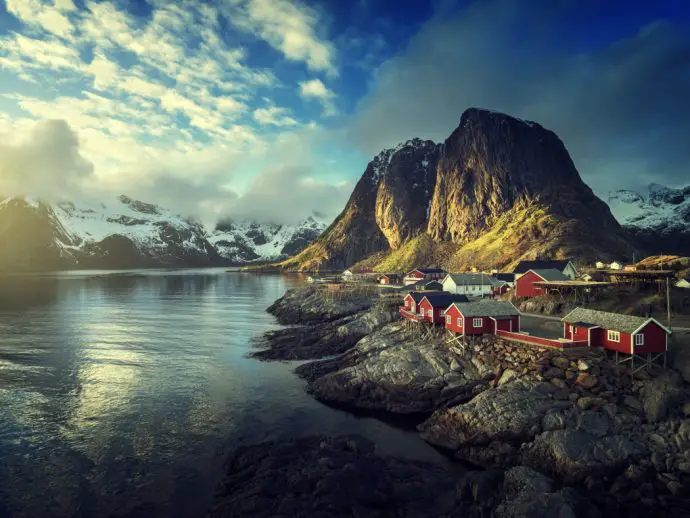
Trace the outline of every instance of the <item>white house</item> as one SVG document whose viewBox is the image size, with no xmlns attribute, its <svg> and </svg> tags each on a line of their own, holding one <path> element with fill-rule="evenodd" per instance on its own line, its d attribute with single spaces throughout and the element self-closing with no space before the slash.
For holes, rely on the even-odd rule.
<svg viewBox="0 0 690 518">
<path fill-rule="evenodd" d="M 530 270 L 539 270 L 554 269 L 559 271 L 572 280 L 577 279 L 577 271 L 573 263 L 569 260 L 534 260 L 532 261 L 520 261 L 513 271 L 516 280 Z"/>
<path fill-rule="evenodd" d="M 497 279 L 489 275 L 482 273 L 462 273 L 458 274 L 447 274 L 442 283 L 444 291 L 454 294 L 458 294 L 470 296 L 484 296 L 492 294 L 494 289 L 500 283 Z"/>
<path fill-rule="evenodd" d="M 608 265 L 610 270 L 620 270 L 623 268 L 623 264 L 617 261 L 614 261 Z"/>
<path fill-rule="evenodd" d="M 596 269 L 603 269 L 607 268 L 607 264 L 601 261 L 598 261 L 595 263 Z"/>
</svg>

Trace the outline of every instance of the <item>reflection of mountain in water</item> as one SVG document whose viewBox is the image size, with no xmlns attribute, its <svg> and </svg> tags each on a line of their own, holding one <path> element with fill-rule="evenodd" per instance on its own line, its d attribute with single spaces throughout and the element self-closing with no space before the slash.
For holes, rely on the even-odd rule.
<svg viewBox="0 0 690 518">
<path fill-rule="evenodd" d="M 31 277 L 10 275 L 8 276 L 0 276 L 0 311 L 5 310 L 23 311 L 38 307 L 51 305 L 56 302 L 58 294 L 58 279 L 47 277 Z"/>
<path fill-rule="evenodd" d="M 198 295 L 202 294 L 217 283 L 218 279 L 218 275 L 208 275 L 199 274 L 195 275 L 171 275 L 162 277 L 161 295 Z"/>
</svg>

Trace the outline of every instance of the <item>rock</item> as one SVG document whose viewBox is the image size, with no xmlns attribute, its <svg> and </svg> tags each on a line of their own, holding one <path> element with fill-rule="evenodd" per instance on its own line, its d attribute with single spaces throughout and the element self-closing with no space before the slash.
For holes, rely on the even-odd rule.
<svg viewBox="0 0 690 518">
<path fill-rule="evenodd" d="M 586 372 L 581 372 L 576 379 L 576 384 L 590 389 L 595 386 L 596 386 L 598 382 L 598 378 L 594 375 Z"/>
<path fill-rule="evenodd" d="M 419 426 L 423 438 L 431 443 L 455 451 L 461 446 L 486 444 L 492 441 L 512 442 L 519 443 L 530 439 L 540 432 L 542 418 L 549 410 L 563 408 L 562 404 L 534 390 L 535 384 L 525 384 L 514 383 L 483 391 L 468 403 L 434 413 L 430 418 Z"/>
<path fill-rule="evenodd" d="M 668 413 L 669 409 L 681 402 L 684 394 L 682 387 L 683 383 L 680 375 L 673 371 L 667 371 L 662 375 L 645 383 L 640 392 L 643 408 L 648 421 L 651 422 L 657 422 L 663 419 Z"/>
<path fill-rule="evenodd" d="M 570 367 L 570 360 L 564 357 L 555 356 L 557 357 L 552 358 L 551 363 L 556 367 L 564 371 Z"/>
<path fill-rule="evenodd" d="M 577 415 L 576 429 L 582 430 L 596 437 L 603 437 L 608 433 L 610 426 L 609 418 L 604 413 L 589 411 L 584 411 Z"/>
<path fill-rule="evenodd" d="M 647 450 L 641 442 L 623 435 L 613 435 L 598 437 L 583 430 L 566 429 L 546 432 L 537 436 L 533 442 L 523 445 L 519 455 L 521 462 L 529 466 L 543 470 L 562 479 L 567 483 L 582 482 L 588 477 L 604 476 L 619 471 L 644 454 Z"/>
<path fill-rule="evenodd" d="M 621 405 L 631 410 L 638 411 L 642 411 L 643 407 L 642 403 L 637 399 L 629 395 L 625 395 Z"/>
<path fill-rule="evenodd" d="M 579 371 L 588 371 L 592 368 L 591 364 L 587 361 L 583 359 L 579 359 L 577 362 L 577 367 Z"/>
<path fill-rule="evenodd" d="M 555 378 L 563 378 L 565 374 L 563 370 L 559 368 L 555 367 L 550 367 L 541 374 L 545 378 L 543 379 L 549 380 Z"/>
<path fill-rule="evenodd" d="M 577 404 L 579 408 L 583 410 L 596 409 L 602 408 L 606 404 L 606 400 L 602 398 L 598 397 L 586 396 L 582 396 L 577 399 Z"/>
<path fill-rule="evenodd" d="M 379 457 L 373 454 L 374 445 L 362 438 L 340 437 L 308 437 L 302 439 L 270 442 L 240 448 L 231 455 L 226 463 L 227 474 L 218 487 L 209 516 L 213 518 L 294 516 L 354 516 L 379 517 L 383 508 L 389 516 L 418 516 L 422 513 L 431 516 L 445 515 L 454 509 L 457 475 L 432 464 L 417 461 Z"/>
<path fill-rule="evenodd" d="M 690 401 L 687 402 L 682 405 L 682 411 L 683 415 L 688 416 L 690 416 Z"/>
<path fill-rule="evenodd" d="M 498 379 L 498 384 L 499 386 L 504 385 L 512 381 L 517 378 L 518 374 L 518 373 L 511 369 L 506 369 L 502 374 L 499 380 Z"/>
<path fill-rule="evenodd" d="M 542 430 L 547 431 L 557 430 L 565 428 L 566 424 L 566 420 L 564 415 L 560 412 L 547 412 L 542 419 Z"/>
<path fill-rule="evenodd" d="M 670 366 L 680 373 L 684 381 L 690 383 L 690 347 L 676 347 L 678 348 L 671 349 Z"/>
<path fill-rule="evenodd" d="M 553 378 L 552 380 L 551 378 L 551 383 L 556 387 L 562 389 L 566 387 L 567 387 L 567 383 L 564 379 L 558 378 Z"/>
</svg>

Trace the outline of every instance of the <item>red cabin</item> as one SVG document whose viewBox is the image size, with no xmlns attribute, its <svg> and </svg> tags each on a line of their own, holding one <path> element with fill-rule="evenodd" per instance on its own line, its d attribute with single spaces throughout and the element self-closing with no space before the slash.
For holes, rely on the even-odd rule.
<svg viewBox="0 0 690 518">
<path fill-rule="evenodd" d="M 433 324 L 443 324 L 445 320 L 445 312 L 449 305 L 455 303 L 467 302 L 468 298 L 463 295 L 451 294 L 443 292 L 426 293 L 419 303 L 419 307 L 424 317 L 424 321 Z"/>
<path fill-rule="evenodd" d="M 520 330 L 520 312 L 511 302 L 484 299 L 473 302 L 461 303 L 454 303 L 445 310 L 445 326 L 450 332 L 466 335 L 475 335 L 487 333 L 495 334 L 497 330 L 516 332 Z"/>
<path fill-rule="evenodd" d="M 407 273 L 404 278 L 404 284 L 410 284 L 416 282 L 420 280 L 428 280 L 426 281 L 435 280 L 441 280 L 448 274 L 445 270 L 438 268 L 418 268 Z"/>
<path fill-rule="evenodd" d="M 672 332 L 655 319 L 580 308 L 576 308 L 562 319 L 564 326 L 564 337 L 576 341 L 586 341 L 589 346 L 596 346 L 628 354 L 663 353 L 667 351 L 668 336 Z"/>
<path fill-rule="evenodd" d="M 546 294 L 544 288 L 534 284 L 538 282 L 561 281 L 570 281 L 571 279 L 560 271 L 553 269 L 545 270 L 530 270 L 515 280 L 515 293 L 517 297 L 534 297 Z"/>
</svg>

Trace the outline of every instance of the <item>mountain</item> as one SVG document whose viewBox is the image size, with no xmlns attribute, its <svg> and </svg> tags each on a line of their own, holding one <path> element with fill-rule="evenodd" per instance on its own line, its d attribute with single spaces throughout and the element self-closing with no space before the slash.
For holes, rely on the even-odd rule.
<svg viewBox="0 0 690 518">
<path fill-rule="evenodd" d="M 380 153 L 368 165 L 343 211 L 329 228 L 311 245 L 298 255 L 280 264 L 282 268 L 303 270 L 320 269 L 340 269 L 356 263 L 379 270 L 403 270 L 419 264 L 439 265 L 453 270 L 475 265 L 508 267 L 523 259 L 546 257 L 588 260 L 632 255 L 635 246 L 604 203 L 584 184 L 563 143 L 554 133 L 538 124 L 488 110 L 470 108 L 462 114 L 459 125 L 442 145 L 416 138 Z"/>
<path fill-rule="evenodd" d="M 656 254 L 667 254 L 690 255 L 690 186 L 680 189 L 674 189 L 652 183 L 644 195 L 630 190 L 620 190 L 610 194 L 608 202 L 614 215 L 618 220 L 634 237 L 642 248 Z"/>
<path fill-rule="evenodd" d="M 29 198 L 0 198 L 0 271 L 17 270 L 45 270 L 71 268 L 125 268 L 162 266 L 183 267 L 226 265 L 257 261 L 277 260 L 289 253 L 299 251 L 326 225 L 311 217 L 302 226 L 288 227 L 247 222 L 242 228 L 242 237 L 254 236 L 253 244 L 248 253 L 223 246 L 229 235 L 215 228 L 211 233 L 200 223 L 181 216 L 169 210 L 122 195 L 115 199 L 104 202 L 64 202 L 52 204 Z M 255 246 L 260 234 L 267 244 L 273 243 L 278 249 L 277 253 L 269 246 Z"/>
<path fill-rule="evenodd" d="M 284 259 L 301 251 L 322 233 L 327 226 L 324 215 L 315 212 L 297 225 L 264 224 L 253 221 L 243 221 L 235 222 L 228 220 L 219 222 L 210 234 L 209 241 L 215 246 L 222 257 L 235 263 L 241 263 Z"/>
</svg>

